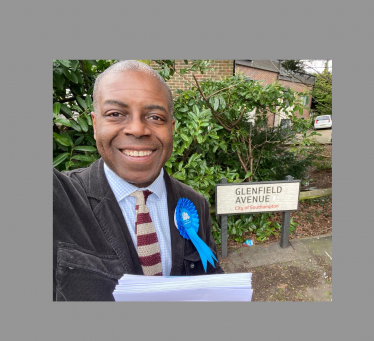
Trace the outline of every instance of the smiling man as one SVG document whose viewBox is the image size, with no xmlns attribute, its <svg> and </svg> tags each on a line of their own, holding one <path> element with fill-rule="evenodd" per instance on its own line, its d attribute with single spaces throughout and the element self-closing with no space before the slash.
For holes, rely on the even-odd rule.
<svg viewBox="0 0 374 341">
<path fill-rule="evenodd" d="M 211 223 L 208 203 L 200 194 L 169 176 L 163 167 L 172 154 L 174 125 L 172 95 L 166 83 L 154 70 L 142 63 L 134 61 L 121 61 L 110 67 L 97 78 L 94 89 L 94 112 L 92 116 L 95 138 L 101 158 L 87 168 L 61 173 L 54 169 L 54 273 L 53 278 L 54 300 L 113 300 L 112 293 L 122 274 L 136 274 L 173 276 L 224 273 L 217 261 L 214 268 L 209 262 L 205 273 L 199 254 L 191 240 L 183 238 L 176 226 L 174 216 L 178 200 L 185 197 L 195 205 L 199 219 L 198 235 L 216 255 L 216 247 L 211 234 Z"/>
</svg>

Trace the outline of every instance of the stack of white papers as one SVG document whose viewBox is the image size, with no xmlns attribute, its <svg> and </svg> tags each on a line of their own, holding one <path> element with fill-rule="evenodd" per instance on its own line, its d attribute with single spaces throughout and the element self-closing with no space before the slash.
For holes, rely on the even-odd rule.
<svg viewBox="0 0 374 341">
<path fill-rule="evenodd" d="M 115 301 L 251 301 L 253 291 L 251 288 L 251 273 L 236 273 L 234 274 L 226 274 L 193 276 L 154 276 L 132 275 L 125 274 L 120 280 L 113 293 Z"/>
</svg>

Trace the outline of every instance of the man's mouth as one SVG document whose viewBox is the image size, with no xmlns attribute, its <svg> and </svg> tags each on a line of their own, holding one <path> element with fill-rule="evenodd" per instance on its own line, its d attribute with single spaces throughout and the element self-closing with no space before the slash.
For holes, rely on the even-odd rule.
<svg viewBox="0 0 374 341">
<path fill-rule="evenodd" d="M 127 156 L 138 157 L 142 157 L 151 155 L 154 152 L 151 150 L 135 150 L 125 149 L 120 151 Z"/>
</svg>

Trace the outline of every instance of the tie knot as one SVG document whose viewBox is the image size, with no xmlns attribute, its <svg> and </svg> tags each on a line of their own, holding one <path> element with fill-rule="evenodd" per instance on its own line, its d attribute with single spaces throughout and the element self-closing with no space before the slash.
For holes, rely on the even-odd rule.
<svg viewBox="0 0 374 341">
<path fill-rule="evenodd" d="M 136 205 L 145 205 L 147 200 L 147 199 L 152 192 L 148 190 L 143 190 L 145 191 L 135 191 L 129 196 L 132 196 L 136 198 Z"/>
</svg>

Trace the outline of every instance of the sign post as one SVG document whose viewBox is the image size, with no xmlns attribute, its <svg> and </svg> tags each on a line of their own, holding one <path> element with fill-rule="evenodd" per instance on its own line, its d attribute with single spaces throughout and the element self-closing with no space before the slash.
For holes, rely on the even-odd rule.
<svg viewBox="0 0 374 341">
<path fill-rule="evenodd" d="M 221 215 L 221 242 L 222 258 L 227 257 L 227 239 L 228 235 L 227 218 L 227 214 L 246 214 L 276 212 L 283 212 L 282 219 L 282 226 L 280 247 L 285 248 L 289 246 L 288 238 L 290 221 L 290 211 L 298 211 L 300 188 L 300 180 L 293 180 L 293 176 L 287 175 L 285 181 L 272 181 L 239 183 L 227 183 L 227 179 L 222 179 L 220 184 L 216 184 L 216 215 Z"/>
<path fill-rule="evenodd" d="M 289 247 L 290 246 L 289 241 L 289 235 L 290 215 L 290 211 L 284 211 L 282 214 L 282 220 L 281 237 L 280 246 L 283 248 Z M 289 175 L 284 178 L 288 181 L 292 181 L 293 179 L 293 177 Z"/>
<path fill-rule="evenodd" d="M 227 215 L 222 215 L 221 218 L 221 254 L 222 258 L 228 257 L 227 256 L 227 242 L 228 232 L 227 219 Z M 222 184 L 227 184 L 227 180 L 226 178 L 222 178 L 221 181 Z"/>
</svg>

